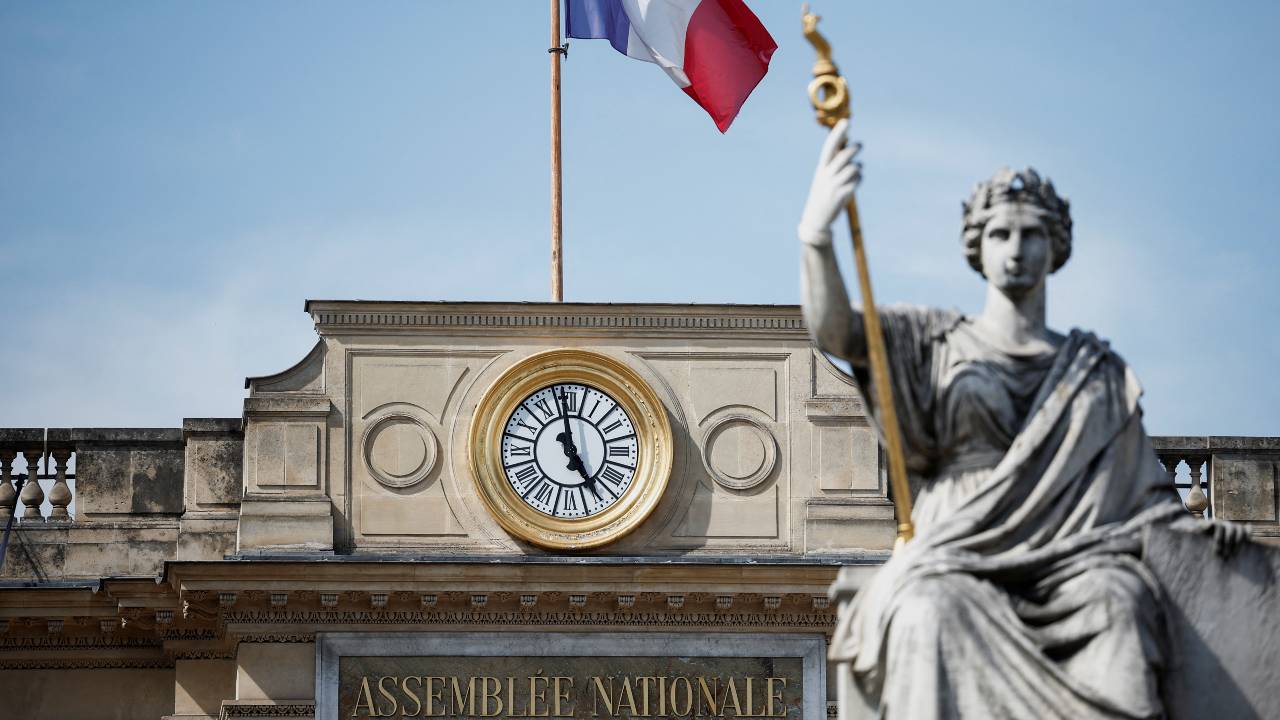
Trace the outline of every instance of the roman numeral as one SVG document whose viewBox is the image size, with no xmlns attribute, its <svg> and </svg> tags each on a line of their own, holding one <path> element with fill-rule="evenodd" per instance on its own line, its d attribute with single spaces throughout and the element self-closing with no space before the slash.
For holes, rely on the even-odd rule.
<svg viewBox="0 0 1280 720">
<path fill-rule="evenodd" d="M 589 420 L 591 415 L 594 413 L 599 406 L 600 402 L 598 398 L 593 398 L 594 401 L 590 409 L 585 412 L 583 416 Z"/>
<path fill-rule="evenodd" d="M 526 465 L 516 472 L 516 478 L 519 482 L 523 483 L 527 481 L 532 477 L 538 474 L 537 468 L 533 465 Z"/>
<path fill-rule="evenodd" d="M 533 435 L 537 436 L 537 429 L 534 427 L 527 424 L 522 420 L 516 420 L 516 427 L 523 427 L 530 431 Z"/>
<path fill-rule="evenodd" d="M 531 454 L 532 446 L 521 446 L 512 444 L 508 446 L 508 453 L 513 456 L 530 456 Z"/>
<path fill-rule="evenodd" d="M 564 410 L 566 414 L 576 413 L 578 403 L 577 394 L 571 391 L 563 390 L 561 394 Z"/>
<path fill-rule="evenodd" d="M 606 466 L 601 472 L 600 479 L 608 480 L 614 485 L 620 487 L 622 482 L 625 480 L 625 476 L 611 466 Z"/>
<path fill-rule="evenodd" d="M 608 455 L 612 457 L 616 456 L 629 457 L 630 451 L 630 446 L 621 445 L 619 446 L 612 446 L 608 448 Z"/>
<path fill-rule="evenodd" d="M 533 499 L 537 501 L 545 502 L 550 500 L 553 487 L 550 483 L 543 483 L 539 488 Z"/>
<path fill-rule="evenodd" d="M 539 399 L 534 401 L 535 406 L 543 415 L 545 419 L 552 417 L 555 415 L 546 399 Z"/>
<path fill-rule="evenodd" d="M 565 493 L 564 509 L 567 511 L 576 511 L 578 508 L 576 497 L 571 493 Z"/>
<path fill-rule="evenodd" d="M 606 434 L 622 426 L 622 420 L 615 420 L 615 421 L 606 426 L 602 429 L 602 433 Z"/>
</svg>

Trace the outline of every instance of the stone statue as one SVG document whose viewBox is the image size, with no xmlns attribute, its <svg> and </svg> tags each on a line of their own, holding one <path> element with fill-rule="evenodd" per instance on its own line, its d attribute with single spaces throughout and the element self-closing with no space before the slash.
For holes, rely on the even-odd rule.
<svg viewBox="0 0 1280 720">
<path fill-rule="evenodd" d="M 1161 583 L 1144 560 L 1143 541 L 1152 526 L 1210 533 L 1223 554 L 1235 553 L 1248 533 L 1242 525 L 1196 520 L 1184 510 L 1143 429 L 1138 379 L 1106 342 L 1083 330 L 1059 333 L 1046 325 L 1046 281 L 1072 254 L 1072 225 L 1068 201 L 1034 170 L 1003 170 L 977 186 L 964 206 L 963 250 L 969 264 L 987 283 L 985 306 L 977 317 L 933 308 L 889 307 L 881 317 L 913 494 L 915 534 L 859 591 L 850 612 L 843 613 L 832 642 L 831 659 L 847 663 L 853 680 L 843 717 L 934 718 L 1164 718 L 1160 675 L 1171 660 L 1163 626 Z M 801 222 L 803 315 L 820 350 L 847 363 L 875 422 L 881 410 L 873 403 L 862 314 L 851 305 L 833 253 L 830 227 L 860 181 L 859 145 L 845 146 L 845 120 L 827 136 Z"/>
</svg>

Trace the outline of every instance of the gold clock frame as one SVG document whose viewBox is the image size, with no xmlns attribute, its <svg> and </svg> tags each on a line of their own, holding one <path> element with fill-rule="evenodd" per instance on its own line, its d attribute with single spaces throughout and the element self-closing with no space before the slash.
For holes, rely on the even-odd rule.
<svg viewBox="0 0 1280 720">
<path fill-rule="evenodd" d="M 506 531 L 517 538 L 543 548 L 563 550 L 585 550 L 615 542 L 638 527 L 657 506 L 667 485 L 673 461 L 673 436 L 665 408 L 651 387 L 631 367 L 607 355 L 582 349 L 564 348 L 540 352 L 524 358 L 502 373 L 484 393 L 475 410 L 469 431 L 469 461 L 477 492 L 490 513 Z M 501 458 L 501 440 L 505 424 L 520 402 L 536 391 L 556 383 L 576 383 L 594 387 L 615 399 L 631 417 L 637 440 L 637 466 L 630 485 L 613 505 L 593 517 L 577 519 L 552 518 L 525 504 L 507 481 Z"/>
</svg>

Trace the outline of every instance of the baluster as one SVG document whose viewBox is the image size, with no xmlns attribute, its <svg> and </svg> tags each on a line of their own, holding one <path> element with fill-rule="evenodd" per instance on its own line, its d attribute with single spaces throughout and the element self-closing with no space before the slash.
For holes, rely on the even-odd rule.
<svg viewBox="0 0 1280 720">
<path fill-rule="evenodd" d="M 12 481 L 12 464 L 17 455 L 17 451 L 7 448 L 0 448 L 0 523 L 6 522 L 14 514 L 17 500 L 17 492 Z"/>
<path fill-rule="evenodd" d="M 1194 515 L 1201 518 L 1205 517 L 1205 511 L 1208 506 L 1208 499 L 1201 486 L 1202 468 L 1207 458 L 1199 457 L 1187 457 L 1187 463 L 1190 470 L 1191 484 L 1186 503 L 1186 507 Z"/>
<path fill-rule="evenodd" d="M 43 453 L 43 449 L 27 449 L 22 452 L 27 465 L 27 479 L 20 494 L 20 499 L 24 506 L 23 514 L 21 518 L 22 522 L 45 522 L 41 512 L 41 506 L 45 497 L 44 493 L 39 483 L 39 461 Z"/>
<path fill-rule="evenodd" d="M 50 453 L 56 464 L 56 476 L 54 484 L 49 493 L 49 500 L 52 506 L 49 519 L 53 521 L 70 521 L 68 507 L 72 499 L 72 493 L 66 481 L 66 473 L 68 462 L 72 453 L 71 448 L 54 448 Z"/>
<path fill-rule="evenodd" d="M 1177 468 L 1182 459 L 1176 455 L 1160 455 L 1158 458 L 1168 475 L 1170 485 L 1176 487 L 1176 480 Z"/>
</svg>

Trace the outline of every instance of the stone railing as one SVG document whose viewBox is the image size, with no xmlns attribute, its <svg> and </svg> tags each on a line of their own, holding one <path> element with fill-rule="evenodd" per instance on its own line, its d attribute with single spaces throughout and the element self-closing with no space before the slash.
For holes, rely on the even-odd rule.
<svg viewBox="0 0 1280 720">
<path fill-rule="evenodd" d="M 1273 532 L 1280 517 L 1280 510 L 1277 506 L 1277 478 L 1280 474 L 1280 437 L 1208 436 L 1156 436 L 1153 440 L 1158 456 L 1191 512 L 1202 517 L 1213 517 L 1255 524 L 1254 533 L 1261 536 L 1277 536 Z"/>
<path fill-rule="evenodd" d="M 220 559 L 234 550 L 235 527 L 241 491 L 243 440 L 240 419 L 186 419 L 181 428 L 34 428 L 0 429 L 0 529 L 11 524 L 10 542 L 0 577 L 45 580 L 116 575 L 153 575 L 162 569 L 164 561 L 178 559 Z"/>
<path fill-rule="evenodd" d="M 71 509 L 73 501 L 72 484 L 75 478 L 72 461 L 74 449 L 69 430 L 19 429 L 0 429 L 0 524 L 5 524 L 16 512 L 20 522 L 67 522 L 74 518 Z"/>
<path fill-rule="evenodd" d="M 219 559 L 233 553 L 241 516 L 244 442 L 240 419 L 188 419 L 177 429 L 0 429 L 0 528 L 14 519 L 8 556 L 0 577 L 46 579 L 157 574 L 166 560 Z M 1255 539 L 1280 543 L 1280 481 L 1280 437 L 1164 437 L 1153 438 L 1158 456 L 1193 514 L 1249 523 Z M 120 554 L 105 551 L 119 543 Z"/>
</svg>

